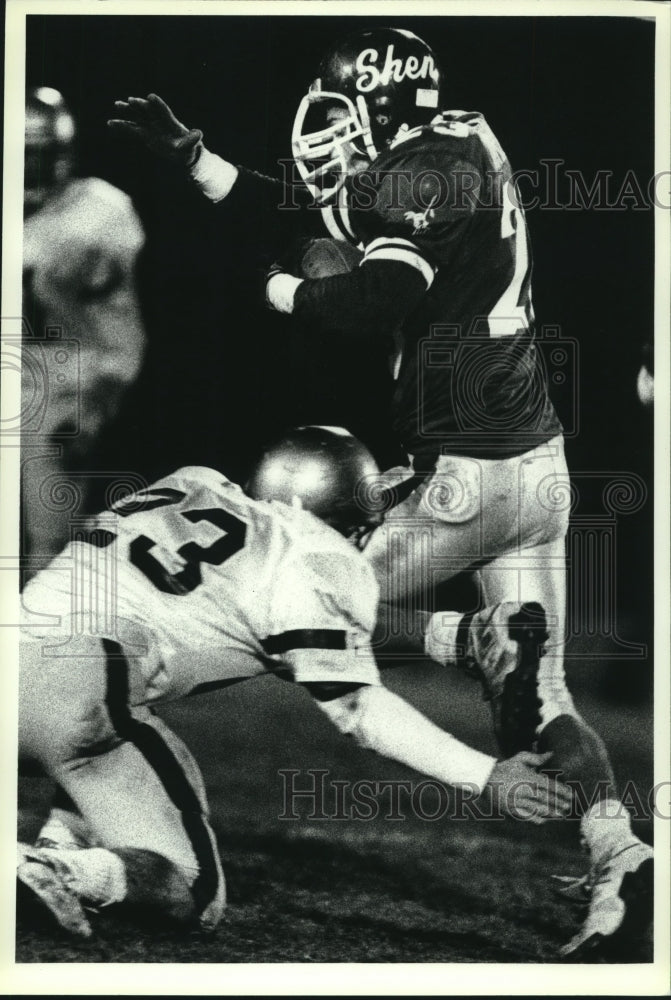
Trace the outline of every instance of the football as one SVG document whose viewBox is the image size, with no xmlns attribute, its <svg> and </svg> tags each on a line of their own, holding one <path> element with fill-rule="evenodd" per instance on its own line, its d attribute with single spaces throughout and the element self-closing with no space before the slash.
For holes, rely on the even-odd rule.
<svg viewBox="0 0 671 1000">
<path fill-rule="evenodd" d="M 322 278 L 349 272 L 361 262 L 364 254 L 358 248 L 347 242 L 329 238 L 316 238 L 310 242 L 301 260 L 301 276 L 305 278 Z"/>
</svg>

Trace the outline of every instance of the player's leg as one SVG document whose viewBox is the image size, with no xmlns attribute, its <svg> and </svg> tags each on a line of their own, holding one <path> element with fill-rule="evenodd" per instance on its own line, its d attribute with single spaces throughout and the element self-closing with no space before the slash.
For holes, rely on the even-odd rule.
<svg viewBox="0 0 671 1000">
<path fill-rule="evenodd" d="M 447 581 L 479 561 L 483 555 L 482 465 L 475 459 L 446 457 L 438 460 L 438 467 L 422 479 L 419 475 L 407 481 L 413 489 L 408 493 L 403 484 L 394 484 L 391 493 L 401 499 L 385 514 L 383 524 L 374 530 L 364 550 L 364 556 L 373 566 L 380 590 L 378 617 L 374 638 L 374 646 L 377 654 L 416 654 L 422 652 L 426 627 L 434 607 L 436 585 Z"/>
<path fill-rule="evenodd" d="M 132 907 L 133 911 L 144 910 L 155 920 L 163 918 L 183 923 L 192 921 L 194 916 L 194 902 L 188 883 L 181 871 L 164 857 L 151 851 L 126 848 L 51 847 L 43 848 L 19 843 L 17 861 L 17 900 L 19 907 L 36 904 L 63 928 L 76 936 L 89 937 L 93 931 L 85 908 L 99 908 L 115 903 Z"/>
<path fill-rule="evenodd" d="M 35 840 L 34 846 L 44 848 L 80 848 L 98 846 L 97 841 L 93 832 L 82 816 L 71 798 L 62 787 L 57 786 L 51 803 L 50 811 Z"/>
<path fill-rule="evenodd" d="M 119 644 L 89 638 L 78 640 L 77 655 L 66 658 L 44 656 L 41 641 L 22 643 L 20 718 L 21 752 L 38 760 L 46 771 L 66 791 L 106 852 L 131 849 L 155 854 L 176 871 L 189 888 L 194 912 L 206 928 L 217 924 L 225 904 L 225 890 L 215 839 L 208 821 L 204 789 L 198 767 L 181 740 L 146 709 L 129 707 L 143 681 L 134 658 L 126 658 Z M 141 879 L 127 879 L 128 899 L 144 902 Z M 101 857 L 86 850 L 86 858 Z M 107 857 L 112 873 L 116 863 Z"/>
<path fill-rule="evenodd" d="M 535 734 L 538 752 L 553 752 L 549 767 L 575 786 L 575 813 L 581 817 L 581 834 L 590 852 L 594 886 L 588 918 L 578 934 L 562 951 L 566 956 L 583 947 L 611 937 L 620 944 L 644 928 L 651 916 L 652 851 L 633 834 L 629 814 L 619 801 L 612 767 L 604 742 L 580 715 L 567 688 L 564 669 L 566 594 L 565 544 L 563 535 L 543 545 L 524 545 L 524 530 L 520 530 L 521 546 L 479 568 L 485 610 L 473 618 L 473 644 L 476 652 L 486 630 L 499 630 L 501 645 L 506 641 L 510 609 L 536 602 L 544 609 L 548 634 L 545 651 L 538 664 L 537 679 L 539 719 Z M 533 461 L 524 463 L 525 490 L 519 501 L 523 523 L 533 523 L 534 514 L 525 509 L 542 493 L 541 485 L 546 475 L 542 465 Z M 487 629 L 478 624 L 478 619 L 487 620 Z M 512 725 L 520 724 L 513 716 Z"/>
<path fill-rule="evenodd" d="M 537 671 L 537 691 L 540 702 L 540 721 L 536 734 L 544 750 L 553 750 L 552 767 L 562 770 L 562 780 L 579 782 L 581 794 L 576 797 L 578 808 L 583 797 L 590 801 L 616 795 L 614 777 L 606 749 L 601 739 L 584 721 L 577 711 L 566 685 L 564 667 L 566 595 L 565 544 L 563 537 L 552 542 L 508 553 L 479 570 L 484 606 L 488 608 L 505 607 L 509 602 L 515 605 L 537 601 L 544 610 L 548 634 Z M 506 628 L 493 621 L 491 628 Z"/>
<path fill-rule="evenodd" d="M 600 879 L 587 923 L 565 953 L 598 935 L 609 936 L 626 926 L 627 913 L 636 909 L 621 902 L 621 889 L 630 875 L 639 880 L 630 893 L 640 898 L 649 895 L 648 848 L 633 836 L 628 815 L 617 800 L 610 763 L 602 741 L 577 713 L 565 683 L 563 665 L 565 606 L 565 572 L 564 539 L 568 515 L 568 477 L 560 439 L 519 457 L 499 462 L 439 459 L 435 476 L 389 515 L 367 554 L 376 568 L 384 601 L 379 636 L 392 645 L 400 634 L 411 647 L 422 627 L 426 627 L 425 649 L 441 663 L 455 662 L 460 653 L 474 653 L 483 673 L 503 744 L 510 748 L 522 733 L 531 742 L 536 735 L 540 749 L 553 751 L 552 768 L 580 784 L 581 830 L 590 849 L 595 868 L 611 863 L 609 879 Z M 412 602 L 417 599 L 429 608 L 431 587 L 467 566 L 479 569 L 487 607 L 471 616 L 441 611 L 428 619 Z M 550 630 L 548 656 L 540 658 L 539 638 L 547 620 Z M 513 706 L 504 705 L 509 677 Z M 596 792 L 596 805 L 584 808 L 585 794 L 593 800 Z M 533 618 L 537 608 L 543 616 L 541 624 Z"/>
<path fill-rule="evenodd" d="M 580 816 L 581 835 L 591 856 L 591 896 L 589 914 L 577 935 L 561 951 L 567 957 L 605 941 L 613 948 L 634 945 L 637 936 L 644 932 L 652 917 L 652 850 L 633 834 L 629 813 L 619 800 L 612 768 L 604 742 L 577 711 L 566 686 L 563 662 L 563 641 L 565 602 L 564 542 L 558 541 L 497 560 L 481 571 L 485 602 L 491 608 L 506 609 L 511 598 L 523 601 L 532 596 L 540 600 L 547 612 L 550 637 L 546 654 L 540 659 L 537 691 L 540 702 L 540 724 L 535 732 L 538 752 L 553 752 L 549 767 L 576 789 L 574 800 L 576 815 Z"/>
<path fill-rule="evenodd" d="M 543 543 L 564 535 L 567 517 L 568 480 L 560 438 L 527 454 L 500 460 L 445 455 L 438 458 L 434 470 L 411 494 L 387 513 L 381 526 L 375 530 L 363 554 L 373 565 L 380 588 L 380 618 L 376 635 L 378 647 L 384 643 L 393 648 L 402 642 L 408 649 L 417 644 L 427 611 L 433 611 L 435 587 L 461 573 L 473 570 L 516 548 Z M 440 626 L 444 637 L 455 636 L 462 615 L 455 612 L 441 612 L 430 631 Z M 558 486 L 564 505 L 555 501 Z"/>
</svg>

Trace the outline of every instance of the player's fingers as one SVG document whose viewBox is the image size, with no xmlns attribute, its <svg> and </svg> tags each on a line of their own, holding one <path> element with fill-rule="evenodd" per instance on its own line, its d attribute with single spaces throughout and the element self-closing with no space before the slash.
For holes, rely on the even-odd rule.
<svg viewBox="0 0 671 1000">
<path fill-rule="evenodd" d="M 155 116 L 169 120 L 171 123 L 180 124 L 169 106 L 156 94 L 150 93 L 147 98 L 148 106 Z"/>
<path fill-rule="evenodd" d="M 151 108 L 146 99 L 133 97 L 129 97 L 128 102 L 129 108 L 133 115 L 139 119 L 145 121 L 149 119 L 151 115 Z"/>
<path fill-rule="evenodd" d="M 573 805 L 573 792 L 567 785 L 559 781 L 555 781 L 550 784 L 551 792 L 557 805 L 567 811 L 571 809 Z"/>
<path fill-rule="evenodd" d="M 522 751 L 517 755 L 517 759 L 528 766 L 533 768 L 537 768 L 548 762 L 554 753 L 551 751 L 543 753 L 536 753 L 529 751 Z"/>
<path fill-rule="evenodd" d="M 548 807 L 557 816 L 565 817 L 571 814 L 572 805 L 567 803 L 562 800 L 558 800 L 552 797 L 548 798 Z"/>
<path fill-rule="evenodd" d="M 524 806 L 520 803 L 518 803 L 512 813 L 517 818 L 525 822 L 529 822 L 535 825 L 539 825 L 545 823 L 550 817 L 539 809 L 531 805 Z"/>
<path fill-rule="evenodd" d="M 113 119 L 107 120 L 107 126 L 116 131 L 135 135 L 139 134 L 142 130 L 140 126 L 134 123 L 125 120 Z"/>
<path fill-rule="evenodd" d="M 137 113 L 137 111 L 126 102 L 122 101 L 114 101 L 114 109 L 119 118 L 130 121 L 135 121 L 140 119 L 140 117 Z"/>
<path fill-rule="evenodd" d="M 566 818 L 566 810 L 558 807 L 550 803 L 549 805 L 540 807 L 537 808 L 537 812 L 544 822 L 550 820 L 560 820 Z"/>
<path fill-rule="evenodd" d="M 126 101 L 117 101 L 114 106 L 117 113 L 126 120 L 142 125 L 147 125 L 149 121 L 146 109 L 146 102 L 138 98 L 129 97 Z"/>
<path fill-rule="evenodd" d="M 572 805 L 572 797 L 569 790 L 564 786 L 559 783 L 554 782 L 544 777 L 543 780 L 539 780 L 534 792 L 534 801 L 541 803 L 556 815 L 565 815 L 570 812 Z"/>
<path fill-rule="evenodd" d="M 550 788 L 541 782 L 535 783 L 525 783 L 517 789 L 514 798 L 514 806 L 517 810 L 537 817 L 545 821 L 552 818 L 559 818 L 566 813 L 564 808 L 558 804 Z"/>
<path fill-rule="evenodd" d="M 128 102 L 132 110 L 145 118 L 149 117 L 152 111 L 152 107 L 146 98 L 129 97 Z"/>
<path fill-rule="evenodd" d="M 187 149 L 194 146 L 203 139 L 203 134 L 201 130 L 193 129 L 176 142 L 177 149 Z"/>
<path fill-rule="evenodd" d="M 519 806 L 517 810 L 519 818 L 537 825 L 543 824 L 553 820 L 559 820 L 563 818 L 563 814 L 556 810 L 536 803 L 530 804 L 525 808 Z"/>
<path fill-rule="evenodd" d="M 572 807 L 573 801 L 573 794 L 570 788 L 562 782 L 540 773 L 536 778 L 539 795 L 545 796 L 547 801 L 551 802 L 558 808 L 568 810 Z"/>
</svg>

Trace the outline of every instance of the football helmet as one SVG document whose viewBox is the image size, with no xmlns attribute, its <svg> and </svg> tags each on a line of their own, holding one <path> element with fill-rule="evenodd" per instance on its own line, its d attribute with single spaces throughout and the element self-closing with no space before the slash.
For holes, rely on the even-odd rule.
<svg viewBox="0 0 671 1000">
<path fill-rule="evenodd" d="M 292 150 L 300 175 L 318 204 L 325 204 L 334 199 L 352 168 L 353 154 L 367 163 L 371 162 L 404 131 L 430 122 L 438 111 L 441 76 L 435 55 L 428 45 L 411 32 L 399 29 L 379 28 L 360 33 L 336 45 L 322 60 L 317 77 L 300 103 L 293 126 Z"/>
<path fill-rule="evenodd" d="M 381 471 L 369 450 L 356 438 L 340 427 L 306 426 L 293 429 L 266 448 L 253 470 L 245 488 L 247 494 L 256 500 L 277 500 L 309 511 L 347 537 L 357 541 L 362 532 L 381 522 L 380 514 L 367 508 L 365 497 L 370 490 L 371 479 L 376 480 Z"/>
<path fill-rule="evenodd" d="M 68 179 L 73 169 L 74 157 L 75 122 L 60 92 L 50 87 L 37 87 L 28 91 L 26 98 L 24 192 L 24 205 L 29 212 L 40 206 L 52 192 Z"/>
</svg>

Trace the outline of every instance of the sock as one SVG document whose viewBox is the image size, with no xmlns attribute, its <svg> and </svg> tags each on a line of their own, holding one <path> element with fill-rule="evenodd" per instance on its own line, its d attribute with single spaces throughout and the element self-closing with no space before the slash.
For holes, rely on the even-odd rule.
<svg viewBox="0 0 671 1000">
<path fill-rule="evenodd" d="M 589 849 L 593 862 L 598 863 L 604 858 L 640 842 L 631 829 L 631 818 L 627 808 L 617 799 L 603 799 L 591 806 L 581 819 L 581 835 Z"/>
<path fill-rule="evenodd" d="M 457 636 L 462 616 L 461 612 L 447 611 L 441 611 L 432 614 L 428 622 L 424 639 L 425 653 L 429 658 L 442 665 L 457 663 Z"/>
<path fill-rule="evenodd" d="M 70 887 L 83 901 L 95 906 L 104 906 L 123 901 L 127 894 L 127 882 L 124 862 L 116 853 L 103 848 L 66 849 L 53 852 L 54 861 L 65 877 Z"/>
</svg>

